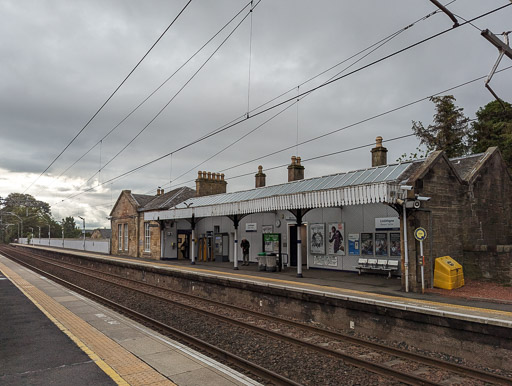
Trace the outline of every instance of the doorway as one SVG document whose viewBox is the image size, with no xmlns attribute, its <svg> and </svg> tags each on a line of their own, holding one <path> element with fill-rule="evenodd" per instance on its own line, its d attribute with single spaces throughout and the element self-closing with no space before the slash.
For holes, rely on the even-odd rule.
<svg viewBox="0 0 512 386">
<path fill-rule="evenodd" d="M 290 266 L 297 267 L 297 225 L 290 225 L 289 228 L 289 246 Z M 306 225 L 301 225 L 301 243 L 302 261 L 302 265 L 307 265 L 307 229 Z"/>
<path fill-rule="evenodd" d="M 189 230 L 178 230 L 177 235 L 177 256 L 178 260 L 187 260 L 189 259 L 190 249 L 190 239 L 191 231 Z"/>
</svg>

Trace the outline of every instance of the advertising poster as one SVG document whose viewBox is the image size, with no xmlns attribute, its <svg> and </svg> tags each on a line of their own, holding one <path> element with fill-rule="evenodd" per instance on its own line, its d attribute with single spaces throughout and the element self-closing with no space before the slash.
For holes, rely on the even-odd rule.
<svg viewBox="0 0 512 386">
<path fill-rule="evenodd" d="M 390 233 L 390 256 L 401 256 L 400 234 L 401 233 Z"/>
<path fill-rule="evenodd" d="M 312 264 L 320 266 L 337 267 L 338 265 L 338 257 L 336 256 L 322 255 L 324 256 L 314 256 L 314 260 Z"/>
<path fill-rule="evenodd" d="M 374 255 L 373 244 L 373 233 L 361 233 L 361 254 L 363 255 L 372 256 Z"/>
<path fill-rule="evenodd" d="M 328 246 L 328 255 L 340 255 L 345 256 L 344 229 L 344 223 L 329 223 L 328 226 L 329 235 Z"/>
<path fill-rule="evenodd" d="M 325 254 L 325 224 L 311 224 L 309 228 L 310 230 L 310 254 Z"/>
<path fill-rule="evenodd" d="M 348 237 L 349 255 L 359 255 L 360 253 L 360 243 L 359 234 L 349 234 Z"/>
<path fill-rule="evenodd" d="M 388 250 L 387 233 L 375 233 L 375 255 L 378 256 L 388 256 Z"/>
</svg>

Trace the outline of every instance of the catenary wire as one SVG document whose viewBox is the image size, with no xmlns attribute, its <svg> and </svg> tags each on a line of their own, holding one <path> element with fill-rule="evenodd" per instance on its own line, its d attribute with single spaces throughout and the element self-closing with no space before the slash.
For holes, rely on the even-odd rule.
<svg viewBox="0 0 512 386">
<path fill-rule="evenodd" d="M 316 90 L 331 84 L 363 70 L 415 47 L 465 25 L 496 12 L 506 8 L 512 4 L 512 2 L 475 17 L 468 21 L 448 29 L 444 30 L 394 52 L 368 64 L 358 68 L 344 75 L 338 77 L 324 84 L 317 86 L 298 95 L 299 97 L 310 93 Z M 181 150 L 228 129 L 246 120 L 254 118 L 256 115 L 260 115 L 276 108 L 295 99 L 295 96 L 290 99 L 277 103 L 255 114 L 240 121 L 224 127 L 223 129 L 209 135 L 203 137 L 203 139 L 197 140 L 182 146 L 176 150 L 163 155 L 110 179 L 107 180 L 97 186 L 78 193 L 60 201 L 61 202 L 92 190 L 99 186 L 106 184 L 135 172 L 169 156 L 169 155 Z"/>
<path fill-rule="evenodd" d="M 350 128 L 391 113 L 429 99 L 430 97 L 442 94 L 467 85 L 485 79 L 487 75 L 485 75 L 449 88 L 439 92 L 403 105 L 365 119 L 352 124 L 322 135 L 319 137 L 324 137 L 331 134 Z M 122 174 L 103 182 L 101 185 L 107 184 L 115 180 L 123 178 L 161 159 L 166 157 L 162 156 L 157 159 L 148 162 Z M 225 169 L 222 171 L 226 171 L 276 154 L 294 147 L 295 144 L 290 146 L 268 154 Z M 99 186 L 95 186 L 74 194 L 59 201 L 58 203 L 71 199 L 96 189 Z M 500 73 L 512 69 L 512 65 L 495 72 Z M 313 141 L 317 138 L 313 138 L 298 144 L 301 145 Z M 182 186 L 194 181 L 196 180 L 190 180 L 177 185 L 178 186 Z"/>
<path fill-rule="evenodd" d="M 174 100 L 187 86 L 196 76 L 213 57 L 218 51 L 227 41 L 246 19 L 252 12 L 248 12 L 220 44 L 211 54 L 205 61 L 184 84 L 159 111 L 128 143 L 115 155 L 108 161 L 102 166 L 102 168 L 92 175 L 85 183 L 86 184 L 92 179 L 102 170 L 106 167 L 128 148 L 128 146 L 132 143 L 154 122 Z M 257 7 L 261 0 L 260 0 L 250 9 L 252 10 Z"/>
<path fill-rule="evenodd" d="M 348 129 L 392 113 L 430 99 L 431 97 L 443 94 L 468 85 L 484 79 L 486 78 L 486 76 L 482 76 L 466 82 L 449 88 L 436 93 L 386 111 L 372 116 L 351 124 L 309 139 L 299 143 L 300 146 Z M 254 162 L 280 153 L 294 148 L 296 144 L 288 146 L 272 152 L 232 166 L 218 171 L 222 173 Z M 194 181 L 194 179 L 192 179 L 177 185 L 178 186 L 182 186 Z M 499 71 L 500 72 L 511 69 L 512 65 Z"/>
<path fill-rule="evenodd" d="M 166 84 L 209 44 L 213 40 L 237 18 L 252 2 L 249 2 L 239 11 L 220 29 L 209 39 L 193 54 L 181 65 L 168 77 L 154 90 L 146 97 L 133 109 L 118 123 L 109 131 L 94 145 L 87 151 L 69 166 L 65 170 L 59 174 L 58 178 L 62 176 L 86 156 L 97 146 L 111 134 L 131 116 L 151 98 L 155 94 Z"/>
<path fill-rule="evenodd" d="M 60 157 L 78 137 L 89 125 L 102 110 L 124 84 L 128 79 L 157 44 L 190 4 L 192 0 L 189 0 L 174 19 L 149 49 L 143 56 L 135 66 L 124 79 L 111 94 L 107 99 L 72 139 L 64 148 L 43 171 L 24 191 L 23 194 L 29 190 L 39 179 Z"/>
</svg>

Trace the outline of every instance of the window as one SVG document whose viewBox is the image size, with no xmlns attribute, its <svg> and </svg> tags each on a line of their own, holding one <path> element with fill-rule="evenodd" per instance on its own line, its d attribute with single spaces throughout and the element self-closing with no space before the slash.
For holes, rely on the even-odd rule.
<svg viewBox="0 0 512 386">
<path fill-rule="evenodd" d="M 118 224 L 118 250 L 120 250 L 121 252 L 123 245 L 123 233 L 122 235 L 123 228 L 123 224 Z"/>
<path fill-rule="evenodd" d="M 144 225 L 144 252 L 150 252 L 150 243 L 151 239 L 150 228 L 150 224 L 149 222 L 145 222 Z"/>
<path fill-rule="evenodd" d="M 124 251 L 128 251 L 128 224 L 124 224 Z"/>
</svg>

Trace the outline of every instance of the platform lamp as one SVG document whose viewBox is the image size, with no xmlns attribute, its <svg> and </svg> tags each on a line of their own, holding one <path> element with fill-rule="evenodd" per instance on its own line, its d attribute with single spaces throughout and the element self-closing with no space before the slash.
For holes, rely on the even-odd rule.
<svg viewBox="0 0 512 386">
<path fill-rule="evenodd" d="M 79 218 L 83 221 L 83 250 L 85 251 L 86 248 L 85 247 L 86 243 L 85 245 L 85 237 L 86 239 L 85 230 L 85 218 L 81 217 L 82 216 L 76 216 Z"/>
</svg>

